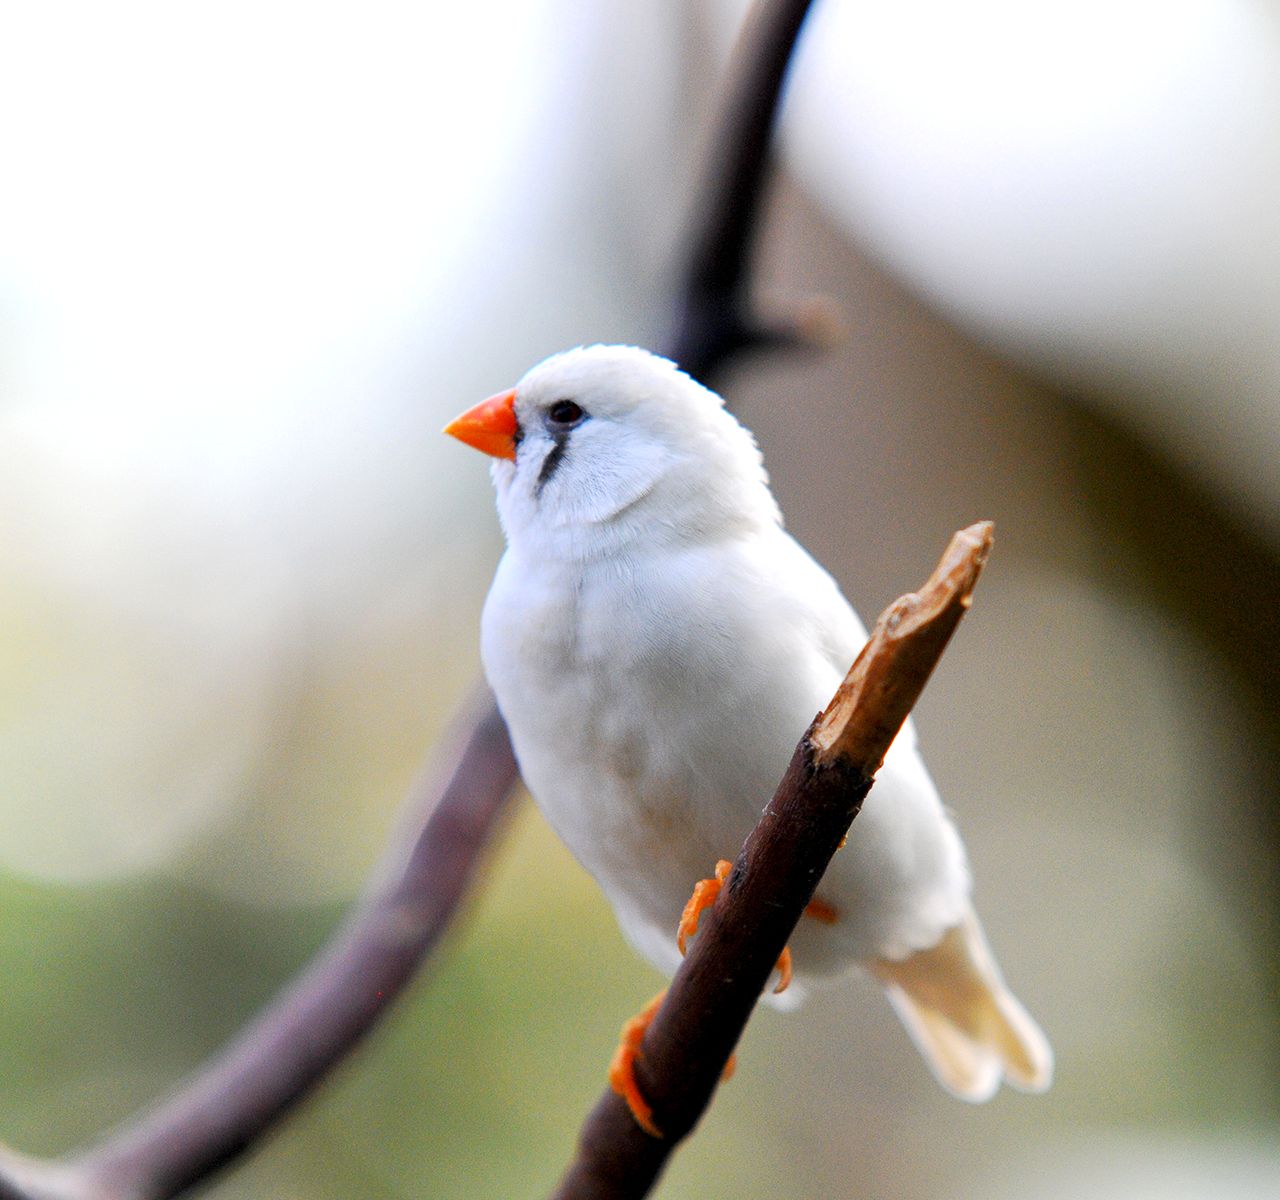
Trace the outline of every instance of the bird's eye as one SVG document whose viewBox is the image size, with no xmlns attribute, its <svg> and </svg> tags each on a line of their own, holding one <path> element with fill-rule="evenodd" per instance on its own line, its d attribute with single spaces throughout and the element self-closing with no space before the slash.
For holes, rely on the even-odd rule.
<svg viewBox="0 0 1280 1200">
<path fill-rule="evenodd" d="M 555 402 L 548 411 L 548 417 L 552 423 L 563 428 L 567 428 L 575 425 L 582 421 L 586 415 L 583 409 L 572 400 L 563 399 Z"/>
</svg>

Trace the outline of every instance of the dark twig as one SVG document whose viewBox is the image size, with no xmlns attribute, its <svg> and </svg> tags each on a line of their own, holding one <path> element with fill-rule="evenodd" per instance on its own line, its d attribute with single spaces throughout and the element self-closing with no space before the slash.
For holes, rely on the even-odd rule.
<svg viewBox="0 0 1280 1200">
<path fill-rule="evenodd" d="M 224 1049 L 160 1103 L 73 1160 L 60 1164 L 16 1163 L 14 1183 L 31 1187 L 32 1196 L 138 1198 L 175 1196 L 247 1148 L 353 1047 L 410 979 L 443 930 L 466 889 L 491 828 L 518 774 L 504 727 L 487 694 L 461 720 L 443 745 L 459 747 L 451 760 L 415 788 L 405 826 L 407 837 L 394 839 L 364 899 L 341 930 L 307 969 Z"/>
<path fill-rule="evenodd" d="M 808 341 L 805 317 L 765 319 L 753 314 L 748 285 L 756 234 L 760 221 L 772 133 L 787 68 L 812 0 L 774 0 L 756 5 L 740 37 L 734 59 L 735 65 L 711 139 L 707 172 L 697 196 L 683 274 L 679 282 L 673 330 L 666 340 L 665 354 L 707 385 L 725 359 L 748 349 Z"/>
<path fill-rule="evenodd" d="M 165 1200 L 178 1195 L 248 1149 L 335 1066 L 397 996 L 437 940 L 460 899 L 517 776 L 510 745 L 497 710 L 488 699 L 457 722 L 443 745 L 459 748 L 447 774 L 433 777 L 408 802 L 409 817 L 387 851 L 382 873 L 350 920 L 298 979 L 232 1041 L 152 1109 L 128 1121 L 86 1151 L 62 1161 L 31 1159 L 0 1148 L 0 1200 Z M 663 351 L 705 382 L 742 348 L 770 341 L 762 323 L 748 317 L 746 279 L 765 175 L 769 136 L 783 72 L 809 0 L 769 0 L 759 5 L 752 28 L 735 57 L 742 67 L 725 101 L 717 142 L 722 154 L 696 205 L 697 221 L 675 304 L 676 321 Z"/>
<path fill-rule="evenodd" d="M 903 596 L 885 611 L 835 697 L 800 740 L 788 771 L 738 857 L 714 907 L 703 915 L 700 930 L 643 1039 L 635 1079 L 665 1137 L 655 1138 L 641 1130 L 621 1097 L 606 1091 L 589 1116 L 580 1136 L 579 1154 L 555 1193 L 554 1200 L 638 1200 L 648 1194 L 678 1142 L 691 1131 L 707 1105 L 773 967 L 871 786 L 873 776 L 965 611 L 991 544 L 993 527 L 986 521 L 956 534 L 933 575 L 919 592 Z"/>
<path fill-rule="evenodd" d="M 445 772 L 433 772 L 416 792 L 406 829 L 421 830 L 405 857 L 403 840 L 394 840 L 367 896 L 331 943 L 274 1003 L 205 1068 L 151 1112 L 74 1163 L 92 1182 L 94 1195 L 129 1195 L 143 1179 L 147 1196 L 174 1196 L 243 1150 L 314 1085 L 369 1030 L 392 998 L 400 993 L 444 929 L 465 892 L 493 824 L 518 775 L 505 728 L 487 693 L 443 744 L 458 747 Z"/>
</svg>

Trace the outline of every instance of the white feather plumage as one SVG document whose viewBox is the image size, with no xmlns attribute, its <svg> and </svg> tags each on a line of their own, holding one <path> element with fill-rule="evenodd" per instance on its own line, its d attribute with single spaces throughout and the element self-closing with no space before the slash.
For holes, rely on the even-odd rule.
<svg viewBox="0 0 1280 1200">
<path fill-rule="evenodd" d="M 519 445 L 514 461 L 496 459 L 492 471 L 508 545 L 484 608 L 481 645 L 485 669 L 509 728 L 525 782 L 553 827 L 602 887 L 635 949 L 668 973 L 679 963 L 674 934 L 684 902 L 719 857 L 733 858 L 786 769 L 797 739 L 828 700 L 865 639 L 865 630 L 829 575 L 784 531 L 754 440 L 715 396 L 666 361 L 635 348 L 595 346 L 559 354 L 529 371 L 514 389 Z M 802 919 L 791 942 L 796 980 L 776 1002 L 793 1008 L 813 984 L 863 965 L 877 975 L 941 1083 L 967 1099 L 986 1099 L 1003 1077 L 1034 1091 L 1049 1085 L 1052 1055 L 1038 1028 L 1004 986 L 970 906 L 971 881 L 963 846 L 923 765 L 909 724 L 893 746 L 843 850 L 836 855 L 817 892 L 840 916 L 833 925 Z"/>
</svg>

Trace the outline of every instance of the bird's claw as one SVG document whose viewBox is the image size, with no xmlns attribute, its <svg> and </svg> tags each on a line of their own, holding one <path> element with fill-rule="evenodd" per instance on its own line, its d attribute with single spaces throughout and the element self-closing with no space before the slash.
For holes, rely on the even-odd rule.
<svg viewBox="0 0 1280 1200">
<path fill-rule="evenodd" d="M 701 880 L 695 886 L 691 896 L 684 908 L 677 930 L 677 945 L 682 956 L 686 953 L 687 940 L 696 933 L 702 912 L 713 905 L 721 890 L 724 883 L 732 869 L 732 864 L 727 860 L 719 860 L 715 868 L 714 877 Z"/>
<path fill-rule="evenodd" d="M 634 1070 L 644 1036 L 665 996 L 665 991 L 657 994 L 642 1010 L 623 1025 L 618 1045 L 609 1068 L 608 1078 L 612 1090 L 624 1100 L 640 1128 L 654 1138 L 662 1138 L 663 1134 L 653 1121 L 653 1110 L 639 1089 Z M 697 931 L 701 914 L 713 905 L 732 869 L 732 863 L 727 860 L 718 860 L 713 877 L 698 881 L 682 913 L 677 932 L 677 944 L 682 955 L 686 952 L 687 942 Z M 790 948 L 784 948 L 775 965 L 780 978 L 773 990 L 775 994 L 785 990 L 793 978 Z M 731 1078 L 736 1068 L 736 1054 L 728 1059 L 721 1076 L 722 1082 Z"/>
<path fill-rule="evenodd" d="M 775 965 L 775 969 L 779 976 L 778 982 L 772 990 L 774 994 L 780 994 L 790 985 L 792 977 L 792 959 L 789 947 L 784 947 Z"/>
<path fill-rule="evenodd" d="M 665 995 L 665 991 L 657 994 L 641 1012 L 631 1018 L 623 1025 L 618 1046 L 610 1065 L 608 1076 L 611 1089 L 624 1100 L 640 1128 L 653 1137 L 660 1139 L 663 1135 L 652 1120 L 652 1108 L 642 1095 L 635 1079 L 634 1066 L 645 1033 Z"/>
<path fill-rule="evenodd" d="M 840 919 L 840 911 L 836 906 L 821 898 L 815 896 L 808 904 L 804 911 L 804 915 L 822 924 L 829 925 L 836 925 Z"/>
<path fill-rule="evenodd" d="M 697 932 L 701 914 L 713 905 L 732 869 L 732 863 L 722 859 L 717 862 L 713 877 L 701 880 L 695 886 L 692 894 L 683 911 L 677 930 L 677 945 L 682 956 L 686 953 L 688 939 Z M 789 986 L 792 976 L 792 963 L 789 948 L 784 948 L 776 963 L 779 980 L 773 990 L 775 994 L 781 993 Z M 732 1074 L 732 1064 L 726 1069 Z"/>
</svg>

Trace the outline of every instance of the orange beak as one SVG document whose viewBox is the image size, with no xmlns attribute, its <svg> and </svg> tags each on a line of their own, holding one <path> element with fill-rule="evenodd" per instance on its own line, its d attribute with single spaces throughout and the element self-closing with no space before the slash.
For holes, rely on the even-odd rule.
<svg viewBox="0 0 1280 1200">
<path fill-rule="evenodd" d="M 512 389 L 487 398 L 461 414 L 444 427 L 443 432 L 480 451 L 495 457 L 512 460 L 516 459 L 516 436 L 518 425 L 514 410 L 516 391 Z"/>
</svg>

